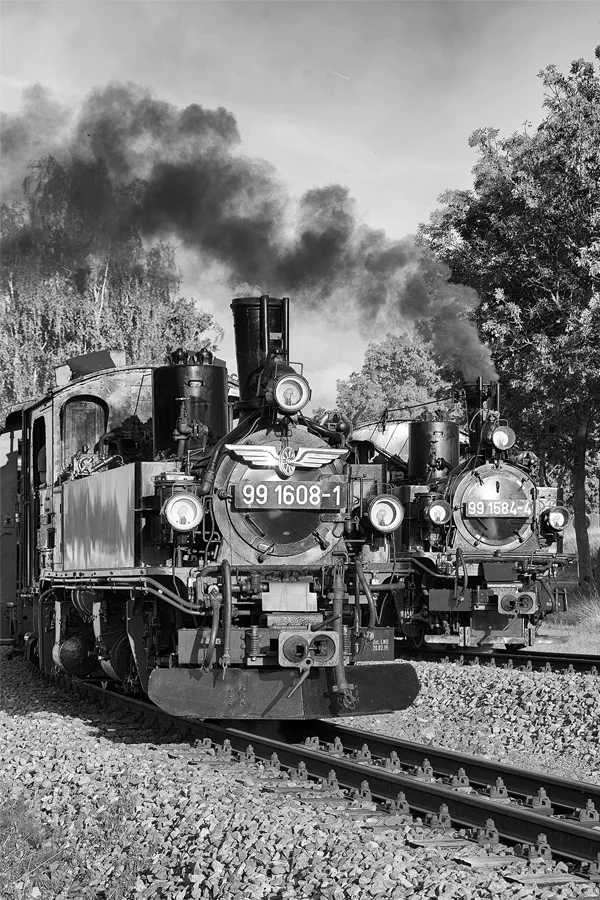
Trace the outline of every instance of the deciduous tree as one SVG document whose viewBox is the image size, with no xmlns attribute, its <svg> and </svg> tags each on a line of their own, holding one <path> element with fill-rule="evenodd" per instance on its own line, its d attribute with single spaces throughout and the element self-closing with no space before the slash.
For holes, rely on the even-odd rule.
<svg viewBox="0 0 600 900">
<path fill-rule="evenodd" d="M 23 201 L 3 208 L 0 314 L 0 410 L 47 390 L 52 385 L 53 367 L 68 357 L 103 348 L 125 350 L 130 362 L 150 364 L 163 362 L 165 352 L 180 346 L 213 346 L 224 334 L 209 314 L 199 311 L 192 300 L 180 297 L 181 280 L 173 248 L 164 242 L 144 249 L 136 223 L 122 211 L 131 209 L 131 194 L 138 190 L 135 184 L 123 185 L 110 178 L 102 161 L 63 166 L 50 157 L 34 163 L 24 186 Z"/>
<path fill-rule="evenodd" d="M 586 521 L 586 477 L 600 445 L 600 354 L 597 347 L 600 330 L 600 78 L 596 64 L 581 59 L 574 62 L 568 75 L 561 74 L 553 64 L 539 73 L 546 90 L 544 102 L 545 116 L 539 127 L 501 138 L 497 129 L 481 128 L 469 139 L 478 154 L 472 191 L 449 191 L 440 198 L 442 205 L 420 231 L 420 240 L 452 268 L 452 280 L 475 287 L 482 299 L 477 315 L 480 330 L 492 348 L 504 388 L 506 410 L 535 448 L 542 447 L 545 463 L 563 465 L 571 474 L 580 571 L 584 584 L 591 585 L 593 575 Z"/>
<path fill-rule="evenodd" d="M 440 398 L 447 397 L 451 392 L 452 386 L 434 357 L 432 346 L 415 332 L 414 336 L 388 334 L 381 343 L 372 342 L 368 344 L 361 372 L 353 372 L 348 380 L 337 380 L 337 400 L 339 409 L 357 423 L 376 420 L 386 409 L 397 409 L 402 417 L 409 419 L 418 417 L 426 410 L 439 412 L 445 405 Z M 437 399 L 441 400 L 438 404 L 424 406 Z"/>
</svg>

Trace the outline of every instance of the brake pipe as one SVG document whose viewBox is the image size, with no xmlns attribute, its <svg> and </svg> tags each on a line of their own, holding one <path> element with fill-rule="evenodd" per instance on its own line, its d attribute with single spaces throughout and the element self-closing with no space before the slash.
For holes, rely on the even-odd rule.
<svg viewBox="0 0 600 900">
<path fill-rule="evenodd" d="M 374 629 L 376 622 L 376 612 L 374 600 L 370 587 L 365 576 L 361 561 L 356 557 L 354 561 L 358 579 L 366 597 L 369 609 L 369 614 L 368 629 L 370 630 Z"/>
<path fill-rule="evenodd" d="M 468 576 L 468 571 L 462 550 L 458 547 L 456 554 L 456 563 L 457 561 L 455 576 L 455 586 L 454 590 L 455 594 L 455 599 L 464 598 L 467 590 L 469 581 Z M 459 563 L 462 567 L 463 571 L 463 585 L 459 594 L 458 591 L 458 567 Z"/>
<path fill-rule="evenodd" d="M 344 663 L 343 650 L 344 643 L 343 624 L 342 616 L 345 592 L 344 571 L 342 565 L 337 565 L 334 570 L 332 602 L 332 615 L 334 619 L 334 630 L 338 634 L 339 644 L 339 658 L 334 668 L 334 672 L 336 684 L 334 688 L 338 694 L 340 705 L 350 710 L 355 708 L 356 703 L 351 687 L 347 681 Z"/>
<path fill-rule="evenodd" d="M 203 672 L 209 672 L 212 665 L 213 657 L 216 645 L 222 597 L 215 584 L 214 589 L 211 593 L 211 599 L 212 615 L 211 630 L 208 644 L 206 651 L 202 668 Z"/>
<path fill-rule="evenodd" d="M 231 663 L 230 649 L 231 641 L 232 613 L 233 608 L 232 599 L 232 590 L 231 569 L 228 560 L 224 559 L 222 562 L 222 578 L 223 584 L 222 588 L 223 602 L 223 651 L 221 661 L 221 665 L 223 668 L 223 679 L 225 678 L 226 670 Z"/>
<path fill-rule="evenodd" d="M 353 627 L 354 635 L 357 640 L 360 636 L 361 619 L 360 602 L 360 586 L 358 577 L 356 577 L 355 582 L 353 614 Z"/>
<path fill-rule="evenodd" d="M 38 599 L 38 603 L 42 603 L 45 602 L 48 596 L 55 592 L 55 588 L 54 586 L 46 590 L 41 593 Z"/>
</svg>

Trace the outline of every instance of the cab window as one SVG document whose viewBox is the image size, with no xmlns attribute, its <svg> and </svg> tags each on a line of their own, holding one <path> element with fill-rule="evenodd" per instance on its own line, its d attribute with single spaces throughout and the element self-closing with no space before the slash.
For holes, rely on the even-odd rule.
<svg viewBox="0 0 600 900">
<path fill-rule="evenodd" d="M 63 464 L 67 465 L 78 451 L 93 451 L 95 445 L 103 434 L 107 432 L 108 409 L 105 403 L 97 398 L 89 397 L 76 397 L 67 401 L 63 407 L 61 426 L 63 453 Z"/>
<path fill-rule="evenodd" d="M 32 439 L 33 469 L 33 474 L 34 488 L 37 489 L 46 486 L 47 480 L 47 463 L 46 430 L 44 418 L 40 417 L 34 422 Z"/>
</svg>

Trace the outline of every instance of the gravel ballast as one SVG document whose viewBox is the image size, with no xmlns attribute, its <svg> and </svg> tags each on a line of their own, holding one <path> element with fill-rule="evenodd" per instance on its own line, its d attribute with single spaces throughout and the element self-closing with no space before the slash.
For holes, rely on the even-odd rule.
<svg viewBox="0 0 600 900">
<path fill-rule="evenodd" d="M 263 766 L 220 763 L 191 754 L 185 742 L 176 742 L 109 710 L 101 710 L 35 677 L 20 659 L 2 660 L 2 704 L 0 712 L 1 812 L 0 897 L 48 900 L 188 900 L 252 898 L 275 900 L 344 900 L 350 898 L 477 900 L 487 898 L 574 898 L 599 894 L 591 885 L 522 886 L 509 882 L 495 869 L 469 869 L 453 860 L 454 854 L 485 855 L 487 851 L 472 844 L 468 850 L 410 847 L 405 840 L 416 828 L 403 824 L 394 831 L 365 829 L 338 810 L 309 806 L 294 798 L 266 792 Z M 542 743 L 552 731 L 554 709 L 561 718 L 563 752 L 547 749 L 542 761 L 550 766 L 551 756 L 580 766 L 571 776 L 598 780 L 598 717 L 596 680 L 588 676 L 549 676 L 545 673 L 501 673 L 417 663 L 424 688 L 414 708 L 401 714 L 351 720 L 356 726 L 462 749 L 471 732 L 482 731 L 470 751 L 493 754 L 511 739 L 516 744 L 505 752 L 521 753 L 521 766 L 540 768 Z M 597 737 L 583 741 L 579 729 L 587 723 Z M 532 702 L 525 719 L 515 709 Z M 530 873 L 532 864 L 520 862 L 516 868 Z M 567 711 L 574 726 L 567 733 Z M 541 860 L 542 869 L 554 868 Z"/>
<path fill-rule="evenodd" d="M 343 720 L 346 725 L 425 744 L 430 744 L 556 775 L 600 784 L 600 677 L 591 675 L 526 671 L 442 663 L 413 662 L 421 682 L 421 691 L 412 707 L 399 713 L 369 717 L 349 717 Z"/>
</svg>

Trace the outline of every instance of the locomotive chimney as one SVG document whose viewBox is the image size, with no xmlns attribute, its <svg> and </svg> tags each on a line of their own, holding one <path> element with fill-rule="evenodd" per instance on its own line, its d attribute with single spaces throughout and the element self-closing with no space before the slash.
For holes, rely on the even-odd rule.
<svg viewBox="0 0 600 900">
<path fill-rule="evenodd" d="M 464 386 L 467 411 L 467 422 L 470 448 L 476 449 L 479 443 L 481 430 L 489 411 L 499 412 L 499 383 L 496 381 L 483 384 L 483 378 L 479 377 L 473 381 L 465 381 Z"/>
<path fill-rule="evenodd" d="M 233 315 L 240 398 L 238 406 L 240 413 L 240 421 L 244 419 L 257 404 L 257 387 L 260 372 L 271 352 L 279 354 L 283 360 L 288 361 L 289 345 L 289 298 L 278 299 L 264 295 L 260 297 L 235 298 L 231 304 Z"/>
</svg>

